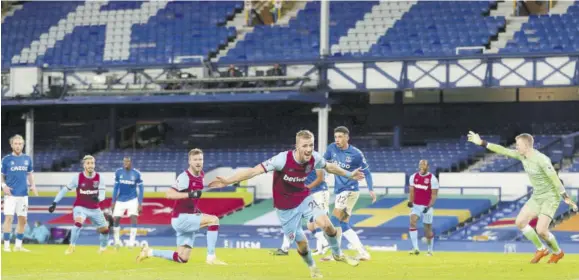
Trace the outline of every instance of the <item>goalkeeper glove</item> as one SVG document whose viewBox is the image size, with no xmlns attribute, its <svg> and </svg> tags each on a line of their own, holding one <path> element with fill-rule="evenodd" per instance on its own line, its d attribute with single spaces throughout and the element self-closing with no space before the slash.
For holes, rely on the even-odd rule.
<svg viewBox="0 0 579 280">
<path fill-rule="evenodd" d="M 413 207 L 413 202 L 409 201 L 407 204 L 408 207 L 411 208 Z"/>
<path fill-rule="evenodd" d="M 48 209 L 48 212 L 51 213 L 53 213 L 55 211 L 57 203 L 55 202 L 54 201 Z"/>
<path fill-rule="evenodd" d="M 429 211 L 430 207 L 428 206 L 424 208 L 423 213 L 425 214 Z"/>
<path fill-rule="evenodd" d="M 195 190 L 197 191 L 192 191 L 188 193 L 188 197 L 191 198 L 200 198 L 202 193 L 202 191 L 200 190 Z"/>
<path fill-rule="evenodd" d="M 481 145 L 483 144 L 483 141 L 478 134 L 470 130 L 467 136 L 468 141 L 480 146 Z"/>
</svg>

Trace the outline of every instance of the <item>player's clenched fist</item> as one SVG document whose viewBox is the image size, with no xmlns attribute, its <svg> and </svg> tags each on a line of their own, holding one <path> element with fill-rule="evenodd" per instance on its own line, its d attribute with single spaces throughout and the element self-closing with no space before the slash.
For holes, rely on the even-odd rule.
<svg viewBox="0 0 579 280">
<path fill-rule="evenodd" d="M 54 201 L 48 209 L 48 212 L 51 213 L 53 213 L 55 211 L 56 207 L 56 205 L 57 205 Z"/>
<path fill-rule="evenodd" d="M 467 136 L 468 141 L 473 143 L 477 145 L 481 145 L 482 143 L 482 141 L 479 135 L 479 134 L 476 133 L 470 130 Z"/>
<path fill-rule="evenodd" d="M 357 181 L 364 179 L 365 177 L 364 173 L 359 168 L 355 170 L 351 173 L 350 179 L 359 180 Z"/>
</svg>

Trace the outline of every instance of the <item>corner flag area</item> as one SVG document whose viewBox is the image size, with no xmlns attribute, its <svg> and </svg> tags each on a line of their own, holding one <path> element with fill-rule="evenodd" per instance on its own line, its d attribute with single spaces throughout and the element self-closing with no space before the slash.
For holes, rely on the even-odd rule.
<svg viewBox="0 0 579 280">
<path fill-rule="evenodd" d="M 2 279 L 11 280 L 41 279 L 45 280 L 76 279 L 141 280 L 185 279 L 250 279 L 254 280 L 277 279 L 310 279 L 309 271 L 297 256 L 295 250 L 290 251 L 290 256 L 271 256 L 267 250 L 259 249 L 218 249 L 217 255 L 230 265 L 224 266 L 212 266 L 205 264 L 205 249 L 194 249 L 191 260 L 184 265 L 158 259 L 148 259 L 141 263 L 134 262 L 140 249 L 123 249 L 117 252 L 113 248 L 101 255 L 97 254 L 97 246 L 77 246 L 75 253 L 66 257 L 63 253 L 67 246 L 29 246 L 31 253 L 2 253 Z M 528 264 L 532 254 L 476 253 L 451 253 L 439 252 L 433 257 L 428 257 L 422 254 L 418 256 L 410 256 L 405 252 L 373 252 L 371 261 L 362 263 L 357 267 L 350 267 L 336 262 L 325 263 L 315 260 L 325 279 L 422 279 L 435 280 L 458 279 L 497 279 L 522 280 L 579 279 L 579 254 L 569 254 L 556 265 L 547 264 L 547 258 L 537 265 Z"/>
</svg>

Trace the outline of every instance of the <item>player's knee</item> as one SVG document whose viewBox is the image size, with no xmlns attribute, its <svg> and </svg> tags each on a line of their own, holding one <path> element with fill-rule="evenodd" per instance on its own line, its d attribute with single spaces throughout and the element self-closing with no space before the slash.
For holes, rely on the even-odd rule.
<svg viewBox="0 0 579 280">
<path fill-rule="evenodd" d="M 5 224 L 12 224 L 13 222 L 13 216 L 5 216 L 4 221 L 5 219 Z"/>
<path fill-rule="evenodd" d="M 310 221 L 307 225 L 308 231 L 309 229 L 312 233 L 315 229 L 315 223 L 311 222 Z"/>
<path fill-rule="evenodd" d="M 549 235 L 549 233 L 548 228 L 543 228 L 537 227 L 536 230 L 538 235 L 543 238 L 546 239 Z"/>
<path fill-rule="evenodd" d="M 109 232 L 109 228 L 107 227 L 101 227 L 97 229 L 98 232 L 102 234 L 108 234 Z"/>
<path fill-rule="evenodd" d="M 528 224 L 527 222 L 522 219 L 516 219 L 515 223 L 517 227 L 517 228 L 521 229 L 525 228 Z"/>
</svg>

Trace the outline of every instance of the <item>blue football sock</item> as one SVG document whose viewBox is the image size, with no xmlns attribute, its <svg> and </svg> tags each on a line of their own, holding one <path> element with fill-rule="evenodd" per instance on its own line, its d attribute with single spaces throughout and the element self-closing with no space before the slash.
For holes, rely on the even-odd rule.
<svg viewBox="0 0 579 280">
<path fill-rule="evenodd" d="M 207 239 L 207 255 L 211 256 L 215 255 L 215 248 L 218 236 L 218 231 L 219 225 L 214 225 L 216 226 L 209 226 L 208 229 L 206 237 Z"/>
<path fill-rule="evenodd" d="M 71 233 L 70 241 L 70 245 L 76 245 L 76 243 L 79 237 L 81 229 L 82 229 L 82 224 L 78 223 L 75 223 L 75 226 L 72 228 Z"/>
<path fill-rule="evenodd" d="M 341 226 L 341 222 L 337 217 L 332 215 L 330 218 L 330 220 L 333 226 L 336 227 L 336 228 Z"/>
<path fill-rule="evenodd" d="M 24 236 L 25 235 L 21 233 L 17 233 L 16 235 L 16 239 L 19 240 L 23 240 Z"/>
<path fill-rule="evenodd" d="M 311 267 L 315 265 L 314 262 L 312 255 L 311 250 L 309 250 L 304 254 L 298 251 L 299 254 L 307 265 L 309 267 Z"/>
<path fill-rule="evenodd" d="M 342 230 L 342 233 L 346 232 L 347 230 L 351 229 L 351 228 L 349 224 L 349 222 L 340 221 L 340 226 Z"/>
<path fill-rule="evenodd" d="M 99 243 L 101 248 L 106 248 L 107 246 L 109 235 L 108 231 L 107 233 L 100 233 L 99 238 Z"/>
<path fill-rule="evenodd" d="M 3 239 L 6 241 L 9 241 L 10 239 L 10 233 L 6 233 L 6 231 L 3 235 Z"/>
<path fill-rule="evenodd" d="M 419 250 L 418 246 L 417 229 L 413 229 L 411 228 L 409 232 L 410 237 L 411 239 L 412 245 L 414 250 Z"/>
</svg>

